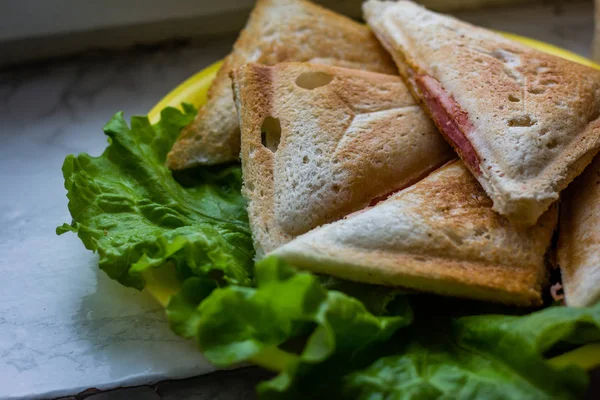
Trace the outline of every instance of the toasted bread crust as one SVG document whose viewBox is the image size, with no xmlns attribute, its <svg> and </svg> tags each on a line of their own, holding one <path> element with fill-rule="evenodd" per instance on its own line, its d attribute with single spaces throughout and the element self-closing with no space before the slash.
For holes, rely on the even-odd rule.
<svg viewBox="0 0 600 400">
<path fill-rule="evenodd" d="M 207 102 L 200 110 L 193 123 L 184 130 L 168 155 L 167 164 L 171 169 L 179 170 L 198 165 L 209 165 L 238 160 L 240 148 L 239 128 L 228 74 L 234 69 L 249 62 L 271 65 L 287 61 L 305 61 L 392 74 L 397 73 L 392 60 L 367 27 L 346 17 L 304 0 L 258 0 L 230 55 L 226 59 L 210 89 Z"/>
<path fill-rule="evenodd" d="M 565 192 L 563 198 L 561 206 L 561 221 L 558 248 L 558 260 L 561 271 L 566 304 L 570 306 L 579 307 L 590 306 L 600 301 L 600 156 L 598 156 L 579 178 L 575 180 Z"/>
<path fill-rule="evenodd" d="M 557 211 L 555 205 L 543 215 L 536 226 L 529 228 L 518 228 L 492 210 L 492 203 L 462 162 L 456 161 L 446 165 L 414 185 L 397 193 L 385 201 L 371 208 L 349 215 L 343 220 L 323 226 L 297 238 L 272 253 L 302 268 L 360 282 L 405 287 L 447 295 L 493 301 L 524 306 L 541 305 L 541 287 L 546 278 L 544 256 L 550 244 L 557 218 Z"/>
<path fill-rule="evenodd" d="M 242 139 L 241 154 L 245 185 L 243 193 L 249 200 L 249 213 L 257 250 L 260 255 L 315 227 L 338 219 L 354 211 L 368 206 L 372 200 L 409 185 L 452 158 L 454 154 L 410 94 L 400 77 L 356 70 L 304 63 L 283 63 L 273 67 L 249 63 L 233 73 L 235 99 L 239 113 Z M 263 145 L 261 127 L 267 117 L 277 118 L 281 128 L 279 144 L 275 151 Z M 301 80 L 311 76 L 324 79 L 321 86 L 310 89 L 303 87 Z"/>
<path fill-rule="evenodd" d="M 440 82 L 445 92 L 455 100 L 469 116 L 473 129 L 465 134 L 479 157 L 481 174 L 469 166 L 494 203 L 494 209 L 507 217 L 514 223 L 531 226 L 575 177 L 581 173 L 600 148 L 600 71 L 532 49 L 507 39 L 498 34 L 427 10 L 411 2 L 401 1 L 395 3 L 370 0 L 364 6 L 365 16 L 370 26 L 392 54 L 402 75 L 409 83 L 414 94 L 421 99 L 424 95 L 415 83 L 415 76 L 429 76 Z"/>
</svg>

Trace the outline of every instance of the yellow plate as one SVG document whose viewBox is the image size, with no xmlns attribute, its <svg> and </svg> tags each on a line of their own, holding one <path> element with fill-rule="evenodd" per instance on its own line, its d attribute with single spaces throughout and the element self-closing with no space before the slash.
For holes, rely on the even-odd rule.
<svg viewBox="0 0 600 400">
<path fill-rule="evenodd" d="M 189 78 L 178 86 L 157 103 L 148 114 L 151 121 L 155 122 L 159 119 L 161 110 L 168 106 L 180 108 L 182 102 L 186 102 L 192 104 L 199 109 L 206 101 L 208 90 L 219 69 L 222 65 L 222 61 L 218 61 Z M 599 65 L 584 57 L 553 45 L 510 33 L 500 32 L 506 37 L 542 51 L 600 70 L 600 65 Z"/>
<path fill-rule="evenodd" d="M 209 66 L 191 77 L 179 85 L 162 99 L 156 105 L 148 114 L 150 121 L 157 122 L 160 117 L 160 111 L 167 106 L 181 108 L 181 103 L 190 103 L 199 109 L 206 101 L 208 90 L 222 64 L 222 60 Z M 175 276 L 172 265 L 168 264 L 160 268 L 151 269 L 144 274 L 146 281 L 146 289 L 161 305 L 166 306 L 171 295 L 177 292 L 180 284 Z M 575 363 L 587 369 L 600 365 L 600 344 L 592 344 L 553 359 L 555 365 L 560 366 Z M 544 52 L 577 62 L 600 70 L 600 65 L 594 63 L 588 59 L 559 47 L 532 39 L 508 33 L 499 32 L 507 37 Z"/>
</svg>

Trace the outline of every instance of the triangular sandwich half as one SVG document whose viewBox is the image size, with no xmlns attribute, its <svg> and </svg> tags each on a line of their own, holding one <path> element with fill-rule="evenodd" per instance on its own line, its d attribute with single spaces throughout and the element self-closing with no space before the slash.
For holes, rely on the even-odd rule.
<svg viewBox="0 0 600 400">
<path fill-rule="evenodd" d="M 209 91 L 207 103 L 201 108 L 194 122 L 184 130 L 168 155 L 167 165 L 172 169 L 179 170 L 199 165 L 210 165 L 238 160 L 240 148 L 239 128 L 231 88 L 230 71 L 246 63 L 253 62 L 270 65 L 286 61 L 298 61 L 329 64 L 393 74 L 397 73 L 393 61 L 366 26 L 341 15 L 304 0 L 258 0 L 231 53 L 226 59 Z"/>
<path fill-rule="evenodd" d="M 409 1 L 385 2 L 371 0 L 364 4 L 364 14 L 371 28 L 395 59 L 401 73 L 434 121 L 494 202 L 494 209 L 515 223 L 527 226 L 533 225 L 541 214 L 558 198 L 559 194 L 589 163 L 600 148 L 600 71 L 551 55 L 546 54 L 505 38 L 501 35 L 428 10 Z"/>
<path fill-rule="evenodd" d="M 344 219 L 318 228 L 293 240 L 271 253 L 301 268 L 358 282 L 404 287 L 446 295 L 526 306 L 542 304 L 541 289 L 546 276 L 545 254 L 550 244 L 557 217 L 555 205 L 546 212 L 534 227 L 518 228 L 492 210 L 492 202 L 462 162 L 457 160 L 447 164 L 416 184 L 365 210 L 349 215 Z"/>
<path fill-rule="evenodd" d="M 579 307 L 590 306 L 600 301 L 600 156 L 598 156 L 584 172 L 566 191 L 561 202 L 561 219 L 558 249 L 558 259 L 561 272 L 566 305 Z"/>
<path fill-rule="evenodd" d="M 327 222 L 334 221 L 414 182 L 456 155 L 415 101 L 399 76 L 306 63 L 283 63 L 272 67 L 251 63 L 233 72 L 234 89 L 241 129 L 241 155 L 244 181 L 243 194 L 249 199 L 248 212 L 258 257 L 299 235 Z"/>
</svg>

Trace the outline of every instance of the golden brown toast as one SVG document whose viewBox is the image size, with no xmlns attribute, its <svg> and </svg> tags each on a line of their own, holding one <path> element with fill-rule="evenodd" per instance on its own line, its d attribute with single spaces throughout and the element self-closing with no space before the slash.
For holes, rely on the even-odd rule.
<svg viewBox="0 0 600 400">
<path fill-rule="evenodd" d="M 365 19 L 394 58 L 402 75 L 434 121 L 494 202 L 494 210 L 508 217 L 513 223 L 529 226 L 558 198 L 559 194 L 589 163 L 600 148 L 600 71 L 551 55 L 546 54 L 505 38 L 498 34 L 428 10 L 409 1 L 385 2 L 371 0 L 364 4 Z"/>
<path fill-rule="evenodd" d="M 233 73 L 234 90 L 241 128 L 241 153 L 244 182 L 243 193 L 249 200 L 248 211 L 258 257 L 288 241 L 293 237 L 367 206 L 376 198 L 383 197 L 418 180 L 432 170 L 454 157 L 454 153 L 413 98 L 400 77 L 357 70 L 305 63 L 283 63 L 272 67 L 256 64 L 245 65 Z"/>
<path fill-rule="evenodd" d="M 558 249 L 558 259 L 561 272 L 566 304 L 570 306 L 582 307 L 592 305 L 600 301 L 600 156 L 598 156 L 579 178 L 565 191 L 561 205 L 561 219 Z"/>
<path fill-rule="evenodd" d="M 229 75 L 231 70 L 250 62 L 272 65 L 287 61 L 306 61 L 393 74 L 397 73 L 392 60 L 367 27 L 341 15 L 304 0 L 258 0 L 255 7 L 234 46 L 232 53 L 227 56 L 210 89 L 207 102 L 200 110 L 193 123 L 186 127 L 168 155 L 167 164 L 172 170 L 180 170 L 199 165 L 211 165 L 238 160 L 240 148 L 239 130 Z"/>
<path fill-rule="evenodd" d="M 518 228 L 492 210 L 492 202 L 462 162 L 457 160 L 442 167 L 414 185 L 399 192 L 372 207 L 350 215 L 344 219 L 318 228 L 300 236 L 271 253 L 298 267 L 317 273 L 365 283 L 404 287 L 446 295 L 526 306 L 541 305 L 541 287 L 546 278 L 545 254 L 550 244 L 557 218 L 556 206 L 552 206 L 532 228 Z"/>
</svg>

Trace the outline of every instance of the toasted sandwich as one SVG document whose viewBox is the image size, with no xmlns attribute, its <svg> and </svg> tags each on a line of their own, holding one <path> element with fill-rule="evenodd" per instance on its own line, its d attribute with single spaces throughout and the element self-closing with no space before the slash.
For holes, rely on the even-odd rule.
<svg viewBox="0 0 600 400">
<path fill-rule="evenodd" d="M 456 160 L 445 165 L 414 185 L 399 192 L 372 207 L 348 216 L 344 219 L 315 229 L 278 248 L 272 253 L 301 268 L 358 282 L 409 288 L 445 295 L 491 301 L 524 306 L 541 305 L 541 290 L 546 277 L 545 254 L 550 244 L 557 218 L 556 206 L 552 206 L 540 219 L 537 225 L 529 228 L 517 227 L 492 210 L 492 202 L 461 161 Z"/>
<path fill-rule="evenodd" d="M 416 102 L 399 76 L 307 63 L 283 63 L 272 67 L 258 64 L 245 65 L 232 73 L 235 97 L 241 128 L 241 154 L 244 182 L 243 193 L 249 201 L 248 211 L 258 258 L 296 236 L 325 223 L 334 221 L 416 181 L 455 156 L 454 152 Z"/>
<path fill-rule="evenodd" d="M 433 120 L 493 201 L 495 210 L 517 224 L 531 226 L 558 197 L 560 192 L 588 165 L 600 148 L 600 71 L 527 47 L 495 33 L 428 10 L 409 1 L 385 2 L 371 0 L 364 4 L 364 15 L 372 29 L 394 58 L 401 74 Z"/>
<path fill-rule="evenodd" d="M 590 306 L 600 301 L 600 156 L 598 156 L 584 172 L 565 192 L 561 204 L 561 220 L 558 247 L 558 260 L 561 270 L 564 298 L 567 305 L 579 307 Z"/>
<path fill-rule="evenodd" d="M 258 0 L 245 28 L 235 43 L 232 53 L 227 56 L 210 89 L 207 102 L 199 112 L 194 122 L 184 130 L 168 155 L 167 164 L 172 170 L 180 170 L 199 165 L 210 165 L 239 160 L 240 136 L 229 76 L 231 70 L 250 62 L 272 65 L 286 61 L 298 61 L 328 64 L 392 74 L 397 74 L 393 61 L 367 27 L 348 18 L 304 0 Z"/>
</svg>

